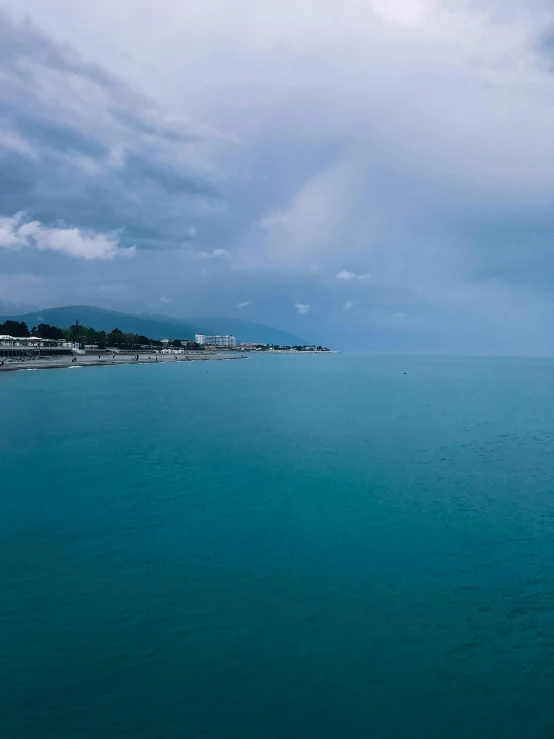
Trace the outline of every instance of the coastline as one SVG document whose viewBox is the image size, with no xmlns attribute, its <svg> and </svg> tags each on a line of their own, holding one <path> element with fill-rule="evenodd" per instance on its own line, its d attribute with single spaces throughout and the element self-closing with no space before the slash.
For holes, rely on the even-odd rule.
<svg viewBox="0 0 554 739">
<path fill-rule="evenodd" d="M 210 355 L 206 356 L 196 355 L 161 355 L 163 354 L 144 356 L 139 355 L 139 360 L 134 359 L 135 355 L 123 355 L 119 354 L 114 357 L 104 357 L 69 355 L 61 357 L 46 357 L 39 359 L 20 360 L 14 359 L 4 359 L 4 367 L 0 369 L 0 373 L 18 371 L 57 369 L 69 369 L 85 367 L 113 366 L 124 365 L 154 364 L 199 361 L 233 360 L 247 358 L 243 355 L 236 356 Z M 76 362 L 71 361 L 76 358 Z"/>
</svg>

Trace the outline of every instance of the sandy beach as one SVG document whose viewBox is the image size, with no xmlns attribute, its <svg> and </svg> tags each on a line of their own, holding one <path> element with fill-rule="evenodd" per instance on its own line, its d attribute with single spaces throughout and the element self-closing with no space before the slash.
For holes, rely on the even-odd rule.
<svg viewBox="0 0 554 739">
<path fill-rule="evenodd" d="M 0 372 L 30 370 L 56 369 L 67 368 L 72 369 L 76 368 L 100 366 L 111 366 L 127 364 L 148 364 L 199 361 L 236 360 L 247 358 L 242 355 L 228 355 L 212 354 L 204 356 L 196 354 L 192 355 L 138 354 L 138 361 L 133 354 L 100 355 L 85 355 L 50 357 L 31 359 L 5 358 L 3 367 Z"/>
</svg>

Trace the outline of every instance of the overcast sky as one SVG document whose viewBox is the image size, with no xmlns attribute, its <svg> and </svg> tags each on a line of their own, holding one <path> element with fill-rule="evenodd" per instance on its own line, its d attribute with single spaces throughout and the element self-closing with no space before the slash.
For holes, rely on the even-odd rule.
<svg viewBox="0 0 554 739">
<path fill-rule="evenodd" d="M 379 350 L 541 353 L 554 352 L 554 6 L 551 0 L 133 0 L 0 0 L 0 299 L 44 307 L 84 303 L 120 310 L 165 313 L 180 317 L 227 315 L 270 324 L 337 346 Z"/>
</svg>

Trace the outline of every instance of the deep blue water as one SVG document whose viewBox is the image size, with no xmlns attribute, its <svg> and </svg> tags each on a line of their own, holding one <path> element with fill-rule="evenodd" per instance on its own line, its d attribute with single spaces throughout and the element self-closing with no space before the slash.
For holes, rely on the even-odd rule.
<svg viewBox="0 0 554 739">
<path fill-rule="evenodd" d="M 399 738 L 546 739 L 554 736 L 554 360 L 398 358 L 338 355 L 253 357 L 249 361 L 173 364 L 0 374 L 0 736 L 4 739 L 172 739 Z"/>
</svg>

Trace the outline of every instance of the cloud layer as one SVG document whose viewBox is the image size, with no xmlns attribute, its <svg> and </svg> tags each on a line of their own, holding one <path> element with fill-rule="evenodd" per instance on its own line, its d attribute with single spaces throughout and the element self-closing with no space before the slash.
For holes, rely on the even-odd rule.
<svg viewBox="0 0 554 739">
<path fill-rule="evenodd" d="M 26 248 L 34 248 L 40 251 L 55 251 L 75 258 L 87 260 L 111 260 L 117 256 L 133 256 L 136 250 L 134 246 L 124 248 L 120 248 L 117 235 L 90 232 L 85 234 L 79 228 L 57 227 L 46 227 L 38 221 L 26 220 L 24 212 L 20 212 L 11 217 L 0 217 L 0 248 L 15 250 Z"/>
<path fill-rule="evenodd" d="M 554 214 L 554 56 L 552 3 L 542 0 L 520 3 L 431 0 L 283 0 L 280 4 L 207 0 L 197 6 L 158 0 L 87 3 L 75 14 L 72 0 L 0 0 L 0 299 L 44 306 L 85 301 L 118 309 L 171 311 L 175 315 L 237 315 L 250 296 L 249 318 L 298 331 L 318 342 L 381 350 L 553 352 Z M 135 252 L 132 261 L 114 258 Z"/>
</svg>

